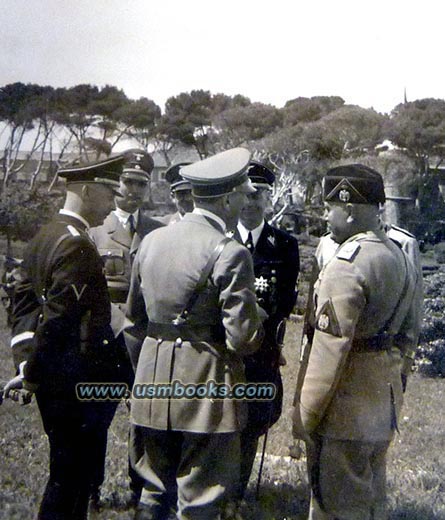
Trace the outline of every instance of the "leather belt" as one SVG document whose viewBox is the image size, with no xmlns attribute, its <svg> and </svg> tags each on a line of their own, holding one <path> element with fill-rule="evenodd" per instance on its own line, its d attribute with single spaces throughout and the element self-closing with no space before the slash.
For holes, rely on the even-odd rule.
<svg viewBox="0 0 445 520">
<path fill-rule="evenodd" d="M 180 338 L 184 341 L 224 342 L 225 338 L 224 330 L 218 325 L 198 325 L 180 324 L 152 322 L 149 322 L 147 329 L 147 334 L 148 336 L 169 341 L 174 341 Z"/>
<path fill-rule="evenodd" d="M 357 338 L 353 340 L 351 351 L 360 353 L 361 352 L 380 352 L 389 351 L 393 348 L 394 336 L 386 333 L 382 333 L 371 337 L 365 338 Z"/>
</svg>

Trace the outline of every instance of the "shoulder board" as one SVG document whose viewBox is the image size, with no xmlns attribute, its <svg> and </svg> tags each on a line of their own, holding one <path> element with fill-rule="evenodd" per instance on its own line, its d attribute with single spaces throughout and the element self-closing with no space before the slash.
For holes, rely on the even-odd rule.
<svg viewBox="0 0 445 520">
<path fill-rule="evenodd" d="M 391 228 L 412 238 L 416 238 L 414 235 L 405 229 L 399 227 L 394 225 L 391 225 L 390 228 L 391 230 Z"/>
<path fill-rule="evenodd" d="M 340 247 L 338 251 L 336 253 L 336 258 L 344 260 L 351 261 L 360 249 L 360 244 L 356 241 L 352 241 Z"/>
<path fill-rule="evenodd" d="M 80 236 L 80 232 L 73 226 L 71 225 L 67 225 L 67 228 L 70 234 L 75 237 Z"/>
</svg>

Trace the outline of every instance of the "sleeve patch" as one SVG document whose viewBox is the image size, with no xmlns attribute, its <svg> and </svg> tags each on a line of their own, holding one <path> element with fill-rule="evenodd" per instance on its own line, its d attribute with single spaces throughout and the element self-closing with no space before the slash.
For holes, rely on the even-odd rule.
<svg viewBox="0 0 445 520">
<path fill-rule="evenodd" d="M 317 315 L 315 329 L 330 335 L 342 338 L 342 332 L 333 306 L 331 300 L 327 300 L 329 301 L 325 302 Z"/>
</svg>

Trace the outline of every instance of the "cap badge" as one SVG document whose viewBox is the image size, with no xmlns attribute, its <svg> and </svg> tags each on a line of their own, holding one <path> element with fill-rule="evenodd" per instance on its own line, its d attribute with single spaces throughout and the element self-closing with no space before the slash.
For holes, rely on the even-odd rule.
<svg viewBox="0 0 445 520">
<path fill-rule="evenodd" d="M 330 323 L 329 316 L 326 314 L 321 314 L 318 320 L 318 326 L 320 330 L 324 331 L 328 328 Z"/>
<path fill-rule="evenodd" d="M 267 279 L 266 280 L 263 276 L 259 276 L 261 277 L 255 279 L 255 290 L 260 293 L 263 293 L 268 291 L 269 287 L 269 283 Z"/>
<path fill-rule="evenodd" d="M 138 153 L 134 153 L 134 155 L 136 159 L 136 161 L 141 161 L 144 156 L 143 154 Z"/>
<path fill-rule="evenodd" d="M 136 169 L 140 170 L 141 168 L 142 167 L 138 164 L 136 164 L 135 166 L 135 170 Z"/>
<path fill-rule="evenodd" d="M 350 192 L 348 190 L 344 189 L 341 189 L 339 193 L 339 198 L 342 202 L 346 203 L 350 200 L 351 196 Z"/>
</svg>

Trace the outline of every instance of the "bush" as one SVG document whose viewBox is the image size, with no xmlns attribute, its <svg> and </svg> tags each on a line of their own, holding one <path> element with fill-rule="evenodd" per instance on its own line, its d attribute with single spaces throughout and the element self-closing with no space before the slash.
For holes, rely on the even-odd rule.
<svg viewBox="0 0 445 520">
<path fill-rule="evenodd" d="M 445 268 L 441 267 L 437 272 L 424 277 L 424 316 L 421 329 L 419 344 L 416 355 L 416 360 L 415 367 L 421 372 L 427 375 L 445 377 L 445 322 L 444 318 L 445 312 Z"/>
</svg>

